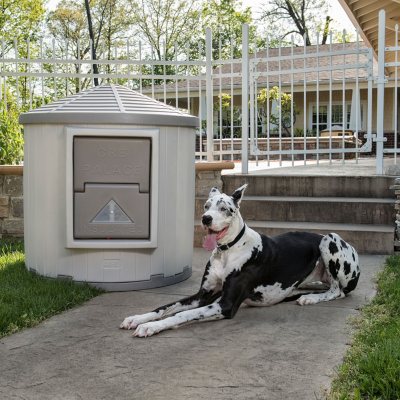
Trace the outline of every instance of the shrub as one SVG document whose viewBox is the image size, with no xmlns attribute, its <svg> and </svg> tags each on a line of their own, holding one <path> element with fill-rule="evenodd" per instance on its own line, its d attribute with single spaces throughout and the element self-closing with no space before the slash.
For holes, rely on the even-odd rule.
<svg viewBox="0 0 400 400">
<path fill-rule="evenodd" d="M 19 114 L 19 110 L 17 106 L 14 102 L 1 100 L 0 103 L 0 165 L 9 164 L 20 164 L 23 159 L 23 135 L 22 126 L 18 123 Z"/>
</svg>

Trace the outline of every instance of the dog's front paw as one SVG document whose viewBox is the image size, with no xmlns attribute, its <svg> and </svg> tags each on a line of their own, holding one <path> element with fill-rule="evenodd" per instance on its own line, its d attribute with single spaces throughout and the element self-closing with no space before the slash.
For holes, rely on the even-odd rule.
<svg viewBox="0 0 400 400">
<path fill-rule="evenodd" d="M 132 316 L 125 318 L 121 325 L 120 326 L 121 329 L 134 329 L 136 328 L 140 325 L 147 322 L 158 319 L 160 317 L 159 313 L 153 312 L 149 312 L 151 313 L 148 313 L 137 315 Z"/>
<path fill-rule="evenodd" d="M 161 325 L 157 322 L 147 322 L 149 323 L 145 323 L 138 326 L 132 336 L 139 337 L 148 337 L 153 335 L 161 331 L 162 329 Z"/>
<path fill-rule="evenodd" d="M 134 329 L 143 322 L 141 316 L 139 315 L 134 315 L 136 316 L 131 316 L 124 319 L 120 326 L 121 329 L 126 329 L 131 330 L 129 329 Z"/>
</svg>

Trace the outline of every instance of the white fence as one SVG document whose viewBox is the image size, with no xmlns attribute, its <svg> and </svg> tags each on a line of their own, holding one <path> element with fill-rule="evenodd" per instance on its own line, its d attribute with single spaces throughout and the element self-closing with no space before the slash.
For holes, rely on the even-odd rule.
<svg viewBox="0 0 400 400">
<path fill-rule="evenodd" d="M 242 160 L 242 172 L 248 172 L 248 160 L 264 160 L 268 163 L 300 163 L 353 159 L 357 160 L 361 154 L 369 154 L 376 139 L 378 155 L 383 158 L 383 123 L 377 114 L 377 139 L 373 134 L 373 100 L 375 65 L 372 51 L 360 42 L 334 44 L 331 35 L 328 44 L 298 48 L 293 42 L 282 44 L 277 48 L 257 48 L 248 40 L 248 26 L 244 25 L 241 45 L 231 42 L 230 49 L 222 49 L 220 44 L 213 48 L 212 30 L 207 30 L 204 42 L 200 43 L 195 52 L 189 48 L 183 53 L 175 52 L 173 59 L 155 59 L 153 49 L 146 49 L 139 43 L 127 42 L 112 49 L 98 49 L 98 59 L 94 61 L 90 51 L 90 42 L 62 43 L 43 40 L 36 44 L 1 41 L 0 68 L 0 98 L 5 101 L 12 96 L 24 110 L 70 95 L 94 85 L 97 79 L 100 84 L 110 82 L 119 83 L 198 116 L 201 123 L 197 134 L 196 155 L 197 160 Z M 385 81 L 380 74 L 377 82 L 378 92 L 384 89 Z M 398 68 L 397 47 L 389 47 L 385 51 L 394 51 Z M 99 74 L 93 74 L 93 64 L 98 64 Z M 394 148 L 384 150 L 397 154 L 397 141 Z M 394 79 L 398 85 L 397 71 Z"/>
</svg>

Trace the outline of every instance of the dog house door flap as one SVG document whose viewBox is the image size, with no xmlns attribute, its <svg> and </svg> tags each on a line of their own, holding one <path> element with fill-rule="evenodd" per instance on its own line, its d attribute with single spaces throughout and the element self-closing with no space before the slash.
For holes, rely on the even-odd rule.
<svg viewBox="0 0 400 400">
<path fill-rule="evenodd" d="M 78 137 L 74 137 L 73 148 L 74 223 L 74 239 L 150 239 L 150 196 L 151 138 L 111 137 Z"/>
</svg>

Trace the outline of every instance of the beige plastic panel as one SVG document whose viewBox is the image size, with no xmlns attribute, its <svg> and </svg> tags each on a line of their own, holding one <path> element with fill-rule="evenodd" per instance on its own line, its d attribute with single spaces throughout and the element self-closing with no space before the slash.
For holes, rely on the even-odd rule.
<svg viewBox="0 0 400 400">
<path fill-rule="evenodd" d="M 83 192 L 86 183 L 131 183 L 139 184 L 141 192 L 149 193 L 150 189 L 150 174 L 151 138 L 81 137 L 74 137 L 74 192 Z"/>
<path fill-rule="evenodd" d="M 85 184 L 85 192 L 74 192 L 74 239 L 148 239 L 150 235 L 150 193 L 139 193 L 139 185 L 135 184 Z"/>
</svg>

